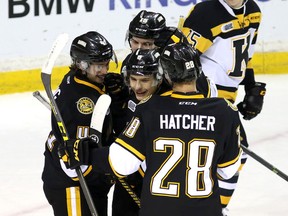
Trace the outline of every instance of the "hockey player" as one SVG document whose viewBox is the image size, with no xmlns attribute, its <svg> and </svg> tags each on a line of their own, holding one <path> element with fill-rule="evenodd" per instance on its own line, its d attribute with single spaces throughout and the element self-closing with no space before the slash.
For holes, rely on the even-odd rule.
<svg viewBox="0 0 288 216">
<path fill-rule="evenodd" d="M 172 216 L 184 216 L 192 214 L 196 216 L 222 216 L 222 210 L 219 195 L 217 175 L 223 178 L 231 178 L 240 166 L 241 151 L 239 140 L 239 132 L 240 122 L 237 108 L 228 101 L 222 98 L 204 98 L 203 94 L 198 92 L 196 86 L 196 80 L 201 70 L 197 56 L 191 46 L 183 43 L 178 43 L 166 47 L 160 58 L 164 71 L 168 78 L 173 84 L 173 92 L 167 96 L 153 95 L 143 100 L 138 105 L 133 117 L 129 124 L 110 147 L 105 149 L 94 149 L 88 153 L 83 146 L 93 144 L 93 140 L 76 140 L 79 148 L 74 148 L 75 140 L 66 141 L 66 151 L 71 161 L 69 166 L 76 167 L 87 161 L 102 170 L 109 170 L 119 177 L 123 177 L 137 171 L 141 163 L 146 160 L 147 167 L 144 178 L 142 190 L 140 216 L 158 216 L 161 210 L 161 215 Z M 74 159 L 75 152 L 81 156 L 78 161 Z M 104 151 L 107 155 L 106 162 L 104 157 Z"/>
<path fill-rule="evenodd" d="M 257 4 L 252 0 L 218 0 L 214 1 L 210 0 L 196 4 L 189 13 L 183 25 L 183 32 L 187 37 L 188 41 L 198 50 L 201 55 L 200 59 L 203 69 L 203 73 L 214 81 L 218 90 L 218 96 L 225 98 L 235 103 L 239 85 L 244 85 L 246 94 L 243 101 L 238 104 L 238 108 L 244 119 L 249 120 L 255 117 L 261 112 L 265 93 L 265 83 L 255 81 L 253 68 L 251 66 L 251 59 L 253 55 L 259 27 L 261 19 L 261 12 Z M 233 193 L 236 184 L 238 180 L 238 172 L 234 177 L 226 181 L 222 180 L 219 183 L 221 191 L 221 199 L 223 207 L 227 206 Z M 246 136 L 242 126 L 241 136 L 243 145 L 248 146 Z M 246 155 L 242 159 L 242 165 L 247 160 Z"/>
<path fill-rule="evenodd" d="M 105 86 L 113 101 L 119 100 L 121 105 L 114 102 L 115 106 L 112 105 L 114 109 L 112 109 L 113 119 L 117 119 L 114 128 L 117 134 L 123 130 L 127 122 L 128 117 L 125 115 L 135 109 L 137 103 L 146 97 L 152 94 L 161 94 L 168 90 L 171 90 L 171 87 L 166 80 L 161 78 L 157 80 L 151 76 L 147 78 L 145 74 L 151 71 L 143 72 L 143 76 L 135 76 L 133 71 L 128 69 L 126 72 L 121 75 L 109 72 L 105 78 Z M 181 31 L 174 27 L 167 27 L 165 18 L 162 14 L 150 11 L 142 10 L 136 15 L 130 23 L 129 26 L 126 37 L 131 49 L 131 53 L 125 58 L 122 65 L 122 70 L 127 64 L 128 58 L 130 60 L 129 64 L 139 63 L 139 61 L 135 61 L 136 55 L 130 59 L 131 55 L 138 49 L 152 49 L 159 48 L 160 52 L 166 45 L 183 41 L 187 41 L 185 37 Z M 113 216 L 131 215 L 137 215 L 138 207 L 117 180 L 114 190 L 112 213 Z M 217 96 L 217 91 L 214 83 L 201 74 L 197 83 L 198 88 L 204 93 L 206 97 L 213 97 Z M 141 178 L 137 173 L 127 179 L 127 182 L 133 186 L 136 192 L 140 190 L 135 185 L 141 186 L 141 182 L 137 183 L 137 179 L 142 182 Z M 125 88 L 123 85 L 123 76 L 125 77 L 127 85 L 130 87 L 130 95 L 128 101 L 125 100 L 126 95 L 123 90 Z M 123 110 L 118 111 L 120 107 L 128 108 L 123 115 Z M 158 83 L 152 87 L 151 82 Z M 144 84 L 145 79 L 151 80 L 145 83 Z M 145 51 L 141 51 L 142 55 Z M 130 72 L 133 75 L 130 77 Z M 131 181 L 128 179 L 132 178 Z M 132 213 L 134 210 L 135 214 Z"/>
<path fill-rule="evenodd" d="M 128 58 L 122 70 L 123 79 L 129 88 L 129 95 L 124 106 L 120 113 L 116 117 L 114 114 L 114 125 L 118 126 L 113 128 L 119 135 L 123 130 L 133 115 L 139 102 L 153 94 L 157 94 L 160 95 L 171 90 L 171 86 L 163 80 L 163 75 L 161 70 L 159 70 L 159 59 L 160 53 L 155 49 L 136 49 Z M 120 183 L 121 182 L 116 181 L 114 191 L 112 206 L 112 215 L 115 216 L 130 215 L 128 216 L 138 215 L 139 209 L 138 205 L 134 201 Z M 140 171 L 127 177 L 127 181 L 132 187 L 136 194 L 140 197 L 143 177 L 143 171 L 139 170 Z M 109 90 L 110 89 L 107 83 L 107 77 L 105 77 L 105 84 Z"/>
<path fill-rule="evenodd" d="M 77 37 L 73 40 L 70 51 L 72 62 L 70 70 L 65 76 L 55 94 L 56 102 L 58 106 L 70 138 L 79 139 L 89 136 L 89 129 L 92 112 L 95 105 L 100 95 L 104 93 L 104 84 L 103 86 L 104 77 L 107 73 L 110 61 L 113 55 L 112 45 L 98 32 L 91 31 Z M 59 145 L 63 145 L 63 140 L 54 117 L 52 115 L 52 130 L 46 142 L 44 169 L 42 175 L 44 192 L 48 201 L 53 208 L 54 216 L 91 215 L 91 214 L 80 186 L 75 170 L 65 168 L 65 161 L 59 159 L 58 154 Z M 107 216 L 107 203 L 108 199 L 107 195 L 112 185 L 111 178 L 101 173 L 95 172 L 92 166 L 81 166 L 81 168 L 97 210 L 99 216 Z M 107 116 L 104 123 L 103 130 L 103 136 L 104 146 L 112 143 L 111 136 L 111 118 Z"/>
<path fill-rule="evenodd" d="M 153 71 L 145 71 L 147 67 L 143 68 L 142 74 L 134 75 L 130 69 L 133 65 L 137 65 L 140 61 L 137 60 L 138 55 L 131 56 L 137 49 L 148 50 L 155 49 L 156 47 L 154 42 L 160 35 L 161 30 L 163 30 L 166 25 L 166 19 L 162 14 L 144 10 L 142 10 L 130 21 L 125 40 L 129 43 L 132 52 L 123 60 L 121 71 L 126 70 L 121 74 L 109 73 L 105 78 L 105 84 L 107 91 L 112 98 L 113 101 L 121 101 L 112 106 L 112 110 L 114 125 L 114 129 L 118 135 L 125 127 L 129 119 L 130 113 L 134 111 L 137 103 L 146 97 L 157 92 L 163 92 L 168 89 L 170 90 L 170 86 L 158 75 L 156 81 L 156 73 L 158 73 L 158 68 L 153 67 Z M 120 183 L 121 182 L 116 181 L 114 191 L 112 205 L 112 216 L 121 216 L 125 215 L 130 216 L 137 216 L 139 212 L 139 208 L 134 201 Z M 142 185 L 142 177 L 139 172 L 125 178 L 134 190 L 139 197 Z M 148 59 L 150 60 L 149 64 L 155 65 L 159 63 L 154 61 L 156 58 L 151 55 L 146 58 L 144 56 L 144 63 Z M 125 86 L 127 87 L 128 95 L 125 92 Z M 128 69 L 126 66 L 129 58 Z M 131 80 L 130 77 L 131 71 L 132 73 Z M 124 82 L 125 79 L 126 85 Z"/>
</svg>

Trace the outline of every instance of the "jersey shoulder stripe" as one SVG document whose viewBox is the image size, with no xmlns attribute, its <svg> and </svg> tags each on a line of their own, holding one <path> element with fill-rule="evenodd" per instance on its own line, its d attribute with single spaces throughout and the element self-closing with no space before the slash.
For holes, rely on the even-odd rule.
<svg viewBox="0 0 288 216">
<path fill-rule="evenodd" d="M 130 152 L 134 155 L 140 160 L 143 161 L 145 160 L 145 156 L 137 150 L 127 143 L 121 139 L 119 138 L 118 137 L 115 141 L 115 143 L 119 144 L 121 146 L 126 149 L 126 150 Z"/>
<path fill-rule="evenodd" d="M 74 80 L 76 83 L 84 85 L 92 88 L 96 90 L 101 94 L 104 94 L 105 92 L 97 86 L 87 81 L 83 80 L 80 79 L 75 76 L 74 79 Z"/>
<path fill-rule="evenodd" d="M 247 2 L 245 9 L 245 14 L 236 15 L 231 8 L 227 6 L 230 10 L 230 11 L 226 8 L 218 1 L 209 1 L 205 2 L 198 3 L 185 20 L 183 28 L 183 32 L 187 37 L 188 41 L 198 49 L 202 53 L 206 51 L 212 44 L 215 38 L 219 36 L 223 38 L 228 38 L 245 33 L 247 30 L 243 29 L 252 28 L 258 30 L 261 19 L 261 12 L 258 6 L 255 2 Z M 209 14 L 210 19 L 206 16 Z"/>
</svg>

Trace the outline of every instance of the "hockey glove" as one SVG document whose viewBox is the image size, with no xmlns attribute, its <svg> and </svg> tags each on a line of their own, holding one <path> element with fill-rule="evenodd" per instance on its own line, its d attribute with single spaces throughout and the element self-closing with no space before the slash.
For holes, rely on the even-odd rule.
<svg viewBox="0 0 288 216">
<path fill-rule="evenodd" d="M 86 137 L 88 138 L 78 139 L 71 139 L 66 141 L 63 146 L 58 149 L 58 154 L 65 164 L 67 168 L 74 169 L 80 166 L 81 165 L 89 165 L 89 152 L 91 147 L 93 147 L 97 146 L 97 145 L 93 139 Z"/>
<path fill-rule="evenodd" d="M 265 93 L 266 95 L 266 87 L 265 89 L 266 84 L 265 83 L 257 82 L 254 85 L 249 88 L 245 89 L 246 94 L 245 95 L 243 102 L 241 102 L 237 105 L 239 112 L 244 116 L 242 117 L 246 120 L 250 120 L 255 117 L 261 112 L 263 104 L 264 98 Z"/>
<path fill-rule="evenodd" d="M 121 94 L 123 89 L 124 89 L 126 85 L 125 86 L 124 80 L 121 74 L 115 73 L 110 72 L 109 74 L 108 72 L 104 79 L 104 83 L 106 90 L 107 93 L 112 96 L 116 95 Z"/>
<path fill-rule="evenodd" d="M 119 116 L 123 115 L 123 108 L 126 107 L 126 104 L 129 97 L 129 89 L 127 85 L 125 84 L 124 79 L 122 75 L 117 73 L 109 73 L 105 76 L 104 81 L 104 83 L 106 90 L 107 93 L 111 96 L 112 100 L 112 102 L 110 106 L 111 112 L 113 116 Z"/>
</svg>

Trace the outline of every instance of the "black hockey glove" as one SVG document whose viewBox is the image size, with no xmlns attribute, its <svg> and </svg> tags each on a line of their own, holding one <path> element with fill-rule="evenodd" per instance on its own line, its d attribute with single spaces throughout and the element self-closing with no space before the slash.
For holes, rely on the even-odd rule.
<svg viewBox="0 0 288 216">
<path fill-rule="evenodd" d="M 80 166 L 81 165 L 89 165 L 89 153 L 90 149 L 97 146 L 96 142 L 92 139 L 88 137 L 87 138 L 79 139 L 72 139 L 65 141 L 64 146 L 59 147 L 58 152 L 59 158 L 62 159 L 65 164 L 67 168 L 74 169 Z"/>
<path fill-rule="evenodd" d="M 110 72 L 109 74 L 108 72 L 104 79 L 104 83 L 106 90 L 107 93 L 111 96 L 113 96 L 121 94 L 123 90 L 126 86 L 124 82 L 123 76 L 121 74 L 115 73 Z"/>
<path fill-rule="evenodd" d="M 106 90 L 107 93 L 111 96 L 112 102 L 110 106 L 111 112 L 113 116 L 119 116 L 123 115 L 123 108 L 126 107 L 127 102 L 129 97 L 129 89 L 127 85 L 125 84 L 124 79 L 122 75 L 117 73 L 109 73 L 105 76 L 104 81 L 104 83 Z"/>
<path fill-rule="evenodd" d="M 254 85 L 244 90 L 246 93 L 243 102 L 241 102 L 237 105 L 239 112 L 244 116 L 242 117 L 246 120 L 250 120 L 255 117 L 261 112 L 263 104 L 264 98 L 265 93 L 266 95 L 266 87 L 265 89 L 266 84 L 265 83 L 257 82 Z"/>
</svg>

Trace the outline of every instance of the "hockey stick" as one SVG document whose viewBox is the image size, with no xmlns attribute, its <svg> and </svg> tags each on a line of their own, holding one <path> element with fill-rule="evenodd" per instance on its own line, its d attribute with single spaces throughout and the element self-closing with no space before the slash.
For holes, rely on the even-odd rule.
<svg viewBox="0 0 288 216">
<path fill-rule="evenodd" d="M 102 133 L 99 132 L 102 131 L 104 119 L 107 111 L 111 102 L 111 98 L 107 95 L 103 94 L 99 98 L 94 108 L 91 120 L 90 129 L 90 137 L 96 141 L 99 145 L 99 148 L 101 145 L 102 147 L 101 142 Z M 140 199 L 136 194 L 131 187 L 124 179 L 119 179 L 118 177 L 118 180 L 127 192 L 132 198 L 139 207 L 140 209 Z M 48 102 L 41 94 L 39 91 L 35 91 L 34 93 L 33 91 L 33 96 L 37 98 L 42 104 L 50 110 L 51 110 L 50 104 Z"/>
<path fill-rule="evenodd" d="M 177 26 L 178 29 L 182 31 L 185 19 L 186 18 L 182 15 L 180 15 Z"/>
<path fill-rule="evenodd" d="M 69 137 L 64 123 L 55 100 L 54 99 L 53 93 L 51 87 L 51 77 L 52 69 L 54 65 L 57 58 L 66 44 L 68 40 L 68 34 L 60 34 L 55 41 L 49 54 L 47 62 L 43 65 L 41 73 L 41 78 L 47 95 L 50 101 L 51 110 L 53 111 L 56 120 L 63 139 L 65 141 L 67 141 Z M 97 212 L 95 207 L 89 190 L 86 182 L 80 168 L 79 167 L 75 169 L 82 189 L 89 208 L 92 216 L 98 216 Z"/>
<path fill-rule="evenodd" d="M 111 102 L 111 97 L 106 94 L 102 94 L 97 101 L 96 105 L 94 108 L 91 120 L 90 127 L 90 137 L 95 140 L 99 147 L 102 147 L 102 141 L 101 143 L 102 137 L 102 129 L 104 121 L 106 114 Z M 117 179 L 135 202 L 138 206 L 140 209 L 140 199 L 136 194 L 128 183 L 123 179 L 117 178 Z"/>
<path fill-rule="evenodd" d="M 288 176 L 284 173 L 271 164 L 269 163 L 265 160 L 252 151 L 242 144 L 241 145 L 241 146 L 244 152 L 251 157 L 260 163 L 273 172 L 285 180 L 288 181 Z"/>
<path fill-rule="evenodd" d="M 138 206 L 140 209 L 141 205 L 141 201 L 140 199 L 128 183 L 123 179 L 117 178 L 117 179 L 121 184 L 130 196 Z"/>
<path fill-rule="evenodd" d="M 94 140 L 95 140 L 99 147 L 102 147 L 102 131 L 104 120 L 108 110 L 111 103 L 111 99 L 109 95 L 105 94 L 102 94 L 98 99 L 93 111 L 91 119 L 90 128 L 90 137 Z"/>
<path fill-rule="evenodd" d="M 44 106 L 50 110 L 51 110 L 51 107 L 48 101 L 43 97 L 39 91 L 35 91 L 34 93 L 33 91 L 33 96 L 39 100 Z"/>
</svg>

